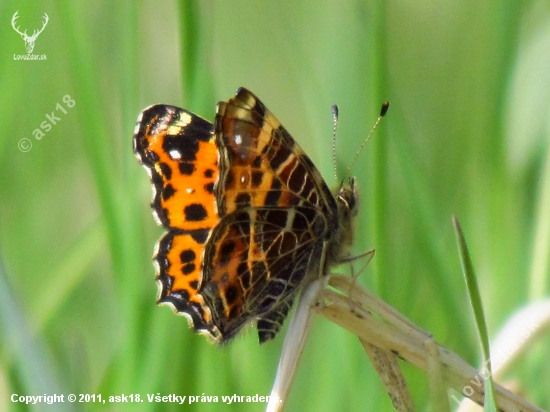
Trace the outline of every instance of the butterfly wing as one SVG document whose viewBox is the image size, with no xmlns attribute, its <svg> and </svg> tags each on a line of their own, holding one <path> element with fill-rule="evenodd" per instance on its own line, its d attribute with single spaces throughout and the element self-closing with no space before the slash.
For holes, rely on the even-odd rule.
<svg viewBox="0 0 550 412">
<path fill-rule="evenodd" d="M 204 246 L 212 230 L 219 222 L 214 191 L 214 186 L 219 174 L 217 159 L 218 155 L 211 123 L 185 110 L 173 106 L 163 105 L 155 105 L 144 110 L 138 119 L 133 140 L 135 154 L 150 176 L 153 188 L 153 198 L 151 205 L 155 219 L 169 231 L 158 242 L 154 256 L 157 266 L 157 281 L 159 285 L 158 302 L 171 305 L 177 312 L 186 315 L 196 330 L 206 332 L 216 338 L 217 331 L 213 328 L 211 314 L 201 295 L 197 293 L 202 273 L 202 262 Z"/>
<path fill-rule="evenodd" d="M 215 191 L 220 222 L 214 229 L 205 249 L 203 281 L 200 286 L 200 292 L 208 306 L 212 308 L 213 322 L 219 330 L 223 340 L 229 340 L 248 321 L 259 318 L 258 326 L 261 343 L 276 335 L 290 307 L 293 296 L 306 277 L 319 262 L 323 243 L 337 219 L 335 200 L 315 166 L 286 130 L 256 96 L 241 87 L 233 99 L 218 104 L 215 125 L 215 140 L 220 152 L 219 179 Z"/>
</svg>

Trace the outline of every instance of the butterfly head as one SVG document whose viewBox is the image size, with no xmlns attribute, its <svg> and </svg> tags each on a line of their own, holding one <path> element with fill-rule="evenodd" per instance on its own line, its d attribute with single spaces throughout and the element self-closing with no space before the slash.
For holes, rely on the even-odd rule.
<svg viewBox="0 0 550 412">
<path fill-rule="evenodd" d="M 350 177 L 348 181 L 342 184 L 340 189 L 336 197 L 337 200 L 338 212 L 340 219 L 349 220 L 357 215 L 358 211 L 357 204 L 358 198 L 356 186 L 356 181 L 355 177 Z"/>
<path fill-rule="evenodd" d="M 358 198 L 355 178 L 350 178 L 342 184 L 335 197 L 337 203 L 338 217 L 338 222 L 332 235 L 331 245 L 328 252 L 329 256 L 329 261 L 334 262 L 338 262 L 349 255 L 350 250 L 353 238 L 353 228 L 352 221 L 358 212 L 357 202 Z"/>
</svg>

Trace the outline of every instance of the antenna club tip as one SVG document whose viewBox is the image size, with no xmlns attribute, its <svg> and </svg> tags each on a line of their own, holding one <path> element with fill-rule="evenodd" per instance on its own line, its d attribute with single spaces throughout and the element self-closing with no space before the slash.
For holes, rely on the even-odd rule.
<svg viewBox="0 0 550 412">
<path fill-rule="evenodd" d="M 331 106 L 331 111 L 333 115 L 333 116 L 338 117 L 339 113 L 338 106 L 335 104 Z"/>
<path fill-rule="evenodd" d="M 380 117 L 384 117 L 389 109 L 390 103 L 389 101 L 386 101 L 382 104 L 380 112 Z"/>
</svg>

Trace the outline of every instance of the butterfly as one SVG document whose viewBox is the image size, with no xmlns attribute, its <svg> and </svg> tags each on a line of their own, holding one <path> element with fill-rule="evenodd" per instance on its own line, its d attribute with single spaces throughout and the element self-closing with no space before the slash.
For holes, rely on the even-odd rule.
<svg viewBox="0 0 550 412">
<path fill-rule="evenodd" d="M 317 168 L 289 133 L 259 99 L 245 88 L 239 88 L 233 98 L 218 103 L 214 124 L 184 109 L 167 105 L 155 105 L 147 108 L 139 115 L 133 138 L 134 153 L 149 174 L 153 189 L 152 209 L 157 222 L 168 231 L 157 243 L 154 256 L 157 268 L 158 303 L 170 305 L 177 313 L 185 315 L 195 331 L 205 334 L 217 343 L 226 343 L 248 323 L 256 322 L 260 344 L 273 339 L 279 331 L 298 292 L 320 274 L 327 274 L 328 267 L 347 258 L 352 238 L 352 219 L 357 213 L 357 199 L 355 179 L 347 179 L 334 193 L 330 191 Z"/>
</svg>

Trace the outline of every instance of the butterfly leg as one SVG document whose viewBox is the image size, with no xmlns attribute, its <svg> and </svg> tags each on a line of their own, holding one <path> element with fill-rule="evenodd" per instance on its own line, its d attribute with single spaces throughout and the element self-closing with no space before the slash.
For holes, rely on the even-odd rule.
<svg viewBox="0 0 550 412">
<path fill-rule="evenodd" d="M 348 294 L 350 309 L 351 312 L 354 312 L 352 293 L 355 285 L 358 278 L 363 272 L 369 264 L 373 258 L 375 253 L 375 249 L 371 249 L 358 255 L 352 256 L 342 259 L 341 263 L 349 262 L 351 270 L 352 282 Z M 359 271 L 355 275 L 352 262 L 362 257 L 366 257 L 366 261 Z"/>
</svg>

